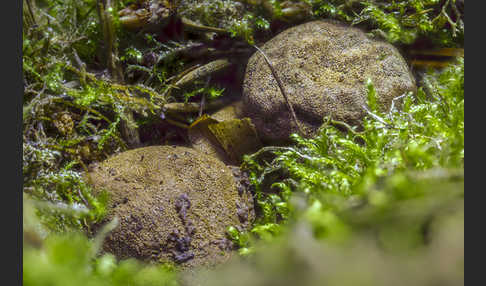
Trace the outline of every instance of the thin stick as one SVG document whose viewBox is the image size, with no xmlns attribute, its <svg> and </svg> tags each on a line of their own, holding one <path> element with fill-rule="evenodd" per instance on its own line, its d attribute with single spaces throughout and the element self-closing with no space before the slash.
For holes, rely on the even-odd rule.
<svg viewBox="0 0 486 286">
<path fill-rule="evenodd" d="M 296 125 L 299 131 L 300 135 L 304 135 L 304 133 L 301 128 L 299 124 L 294 110 L 286 93 L 282 83 L 275 70 L 271 62 L 263 51 L 255 45 L 253 45 L 263 56 L 272 73 L 273 76 L 277 82 L 279 88 L 285 100 L 293 118 L 294 122 Z"/>
<path fill-rule="evenodd" d="M 32 6 L 36 5 L 32 3 L 31 4 L 32 0 L 27 0 L 26 3 L 27 1 L 28 10 L 32 18 L 34 25 L 37 26 L 37 23 L 34 12 L 33 13 L 33 8 Z"/>
<path fill-rule="evenodd" d="M 100 23 L 102 27 L 103 36 L 105 44 L 107 66 L 114 81 L 122 84 L 124 81 L 123 72 L 118 60 L 118 53 L 116 43 L 116 36 L 111 9 L 116 9 L 116 2 L 113 6 L 111 0 L 97 0 L 98 14 L 100 19 Z M 133 122 L 133 112 L 129 110 L 124 110 L 123 113 L 128 120 L 122 119 L 120 125 L 120 130 L 124 139 L 127 141 L 130 147 L 138 147 L 141 143 L 139 133 L 136 127 L 130 125 L 129 122 Z"/>
<path fill-rule="evenodd" d="M 201 117 L 203 113 L 204 105 L 205 107 L 206 97 L 205 92 L 203 92 L 200 104 L 200 107 L 198 116 Z M 207 80 L 205 84 L 205 88 L 207 88 L 209 86 L 209 82 L 211 78 L 211 76 L 208 76 Z"/>
<path fill-rule="evenodd" d="M 80 81 L 82 85 L 85 85 L 86 83 L 86 64 L 83 62 L 82 61 L 77 53 L 76 49 L 74 47 L 72 48 L 75 61 L 79 67 L 79 68 L 81 72 L 81 76 Z"/>
<path fill-rule="evenodd" d="M 163 113 L 197 113 L 201 109 L 201 105 L 195 102 L 181 103 L 177 102 L 175 103 L 168 103 L 163 106 Z M 234 98 L 226 97 L 221 97 L 207 102 L 206 101 L 202 108 L 203 112 L 218 109 L 235 100 Z"/>
</svg>

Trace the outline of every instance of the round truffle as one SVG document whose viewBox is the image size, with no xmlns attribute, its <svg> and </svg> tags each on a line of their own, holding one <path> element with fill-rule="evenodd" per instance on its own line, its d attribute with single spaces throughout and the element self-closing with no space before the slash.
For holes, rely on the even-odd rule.
<svg viewBox="0 0 486 286">
<path fill-rule="evenodd" d="M 368 38 L 362 30 L 330 21 L 313 21 L 285 30 L 264 44 L 261 48 L 273 64 L 277 74 L 281 80 L 301 126 L 307 136 L 314 135 L 321 125 L 325 116 L 331 115 L 333 119 L 344 121 L 353 125 L 359 125 L 366 112 L 365 108 L 367 96 L 366 80 L 371 79 L 377 92 L 377 100 L 383 110 L 390 108 L 393 99 L 409 91 L 416 91 L 415 79 L 411 73 L 406 62 L 395 47 L 388 43 Z M 290 134 L 298 131 L 286 103 L 270 70 L 262 55 L 257 51 L 249 60 L 246 70 L 243 87 L 244 114 L 251 118 L 262 140 L 267 142 L 288 140 Z"/>
<path fill-rule="evenodd" d="M 240 187 L 234 179 L 233 171 L 217 159 L 195 150 L 184 147 L 164 146 L 151 146 L 124 152 L 114 156 L 97 165 L 88 175 L 88 180 L 97 192 L 104 190 L 109 194 L 109 204 L 108 215 L 102 225 L 117 215 L 120 224 L 105 238 L 103 249 L 121 259 L 132 257 L 148 261 L 168 262 L 172 261 L 184 268 L 196 266 L 211 266 L 225 261 L 231 256 L 232 244 L 226 237 L 226 230 L 230 225 L 245 230 L 254 218 L 253 201 L 250 193 Z"/>
</svg>

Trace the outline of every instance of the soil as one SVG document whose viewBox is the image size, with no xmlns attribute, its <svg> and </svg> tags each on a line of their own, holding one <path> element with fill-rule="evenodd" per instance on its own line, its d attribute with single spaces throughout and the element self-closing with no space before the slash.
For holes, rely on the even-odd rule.
<svg viewBox="0 0 486 286">
<path fill-rule="evenodd" d="M 332 21 L 313 21 L 287 29 L 264 44 L 261 48 L 271 61 L 287 92 L 305 136 L 313 136 L 323 122 L 324 117 L 330 115 L 336 120 L 344 121 L 352 125 L 359 125 L 366 112 L 363 107 L 366 103 L 367 94 L 366 81 L 370 77 L 378 94 L 378 102 L 383 110 L 389 110 L 393 99 L 409 91 L 416 91 L 415 80 L 399 51 L 389 43 L 369 38 L 362 30 Z M 244 115 L 250 117 L 264 143 L 274 143 L 288 140 L 291 133 L 297 133 L 298 129 L 292 118 L 285 101 L 269 68 L 260 52 L 255 52 L 248 61 L 243 87 Z"/>
<path fill-rule="evenodd" d="M 253 199 L 247 188 L 242 188 L 243 180 L 235 180 L 234 173 L 241 177 L 241 173 L 229 168 L 217 159 L 190 148 L 170 146 L 151 146 L 127 151 L 114 156 L 97 165 L 87 176 L 88 180 L 94 187 L 97 192 L 104 190 L 110 195 L 108 215 L 102 225 L 117 215 L 120 224 L 106 238 L 103 245 L 104 251 L 112 253 L 119 259 L 132 257 L 147 261 L 167 262 L 171 261 L 180 265 L 182 269 L 198 266 L 213 266 L 223 262 L 231 257 L 233 248 L 232 242 L 226 238 L 226 229 L 231 225 L 243 230 L 249 227 L 254 218 Z"/>
</svg>

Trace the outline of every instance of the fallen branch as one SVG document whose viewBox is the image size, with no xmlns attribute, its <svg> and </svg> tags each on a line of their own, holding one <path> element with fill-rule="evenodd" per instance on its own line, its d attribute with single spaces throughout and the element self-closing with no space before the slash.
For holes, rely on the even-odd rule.
<svg viewBox="0 0 486 286">
<path fill-rule="evenodd" d="M 188 72 L 184 71 L 184 75 L 167 89 L 162 96 L 167 97 L 173 88 L 181 88 L 192 83 L 197 80 L 207 77 L 216 72 L 218 72 L 226 68 L 232 64 L 228 59 L 224 58 L 225 59 L 220 59 L 216 60 L 204 65 L 200 66 L 196 66 L 196 68 L 190 68 Z"/>
</svg>

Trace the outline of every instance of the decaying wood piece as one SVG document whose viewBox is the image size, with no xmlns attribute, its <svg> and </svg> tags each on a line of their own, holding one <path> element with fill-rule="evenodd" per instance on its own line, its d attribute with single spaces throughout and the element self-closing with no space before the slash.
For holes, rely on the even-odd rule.
<svg viewBox="0 0 486 286">
<path fill-rule="evenodd" d="M 167 90 L 163 93 L 163 97 L 168 96 L 173 88 L 181 88 L 193 82 L 198 79 L 202 79 L 209 76 L 214 73 L 218 72 L 230 66 L 231 62 L 226 58 L 222 59 L 219 59 L 193 69 L 186 73 L 184 71 L 184 75 L 173 84 L 171 84 Z"/>
<path fill-rule="evenodd" d="M 168 114 L 173 113 L 175 114 L 180 113 L 198 113 L 201 108 L 201 104 L 197 102 L 193 102 L 183 103 L 176 102 L 174 103 L 168 103 L 163 106 L 163 111 Z M 215 110 L 221 108 L 231 102 L 233 99 L 226 97 L 222 97 L 209 101 L 207 101 L 202 108 L 203 111 L 210 111 Z"/>
<path fill-rule="evenodd" d="M 257 135 L 256 130 L 250 119 L 249 118 L 235 119 L 227 120 L 213 124 L 209 124 L 208 128 L 217 140 L 219 144 L 225 151 L 230 160 L 238 165 L 242 163 L 242 159 L 245 154 L 250 154 L 255 152 L 263 146 Z"/>
<path fill-rule="evenodd" d="M 440 48 L 442 49 L 424 50 L 422 49 L 412 50 L 408 52 L 411 58 L 410 63 L 411 66 L 417 68 L 436 68 L 438 69 L 447 67 L 448 65 L 458 57 L 464 57 L 464 48 Z"/>
<path fill-rule="evenodd" d="M 229 32 L 224 29 L 219 28 L 215 27 L 212 27 L 201 25 L 191 20 L 184 17 L 182 17 L 181 20 L 184 25 L 184 29 L 189 31 L 200 32 L 210 32 L 222 34 L 229 34 Z"/>
<path fill-rule="evenodd" d="M 238 165 L 242 163 L 242 159 L 245 154 L 250 154 L 255 152 L 263 146 L 257 134 L 255 127 L 249 118 L 237 118 L 238 113 L 236 110 L 241 102 L 236 102 L 212 115 L 204 114 L 188 127 L 188 136 L 193 148 L 201 151 L 207 154 L 217 158 L 229 165 Z"/>
<path fill-rule="evenodd" d="M 193 123 L 188 129 L 188 136 L 190 141 L 193 148 L 213 157 L 217 158 L 226 164 L 230 163 L 224 149 L 220 146 L 217 139 L 208 128 L 208 125 L 218 123 L 218 121 L 205 114 Z"/>
</svg>

